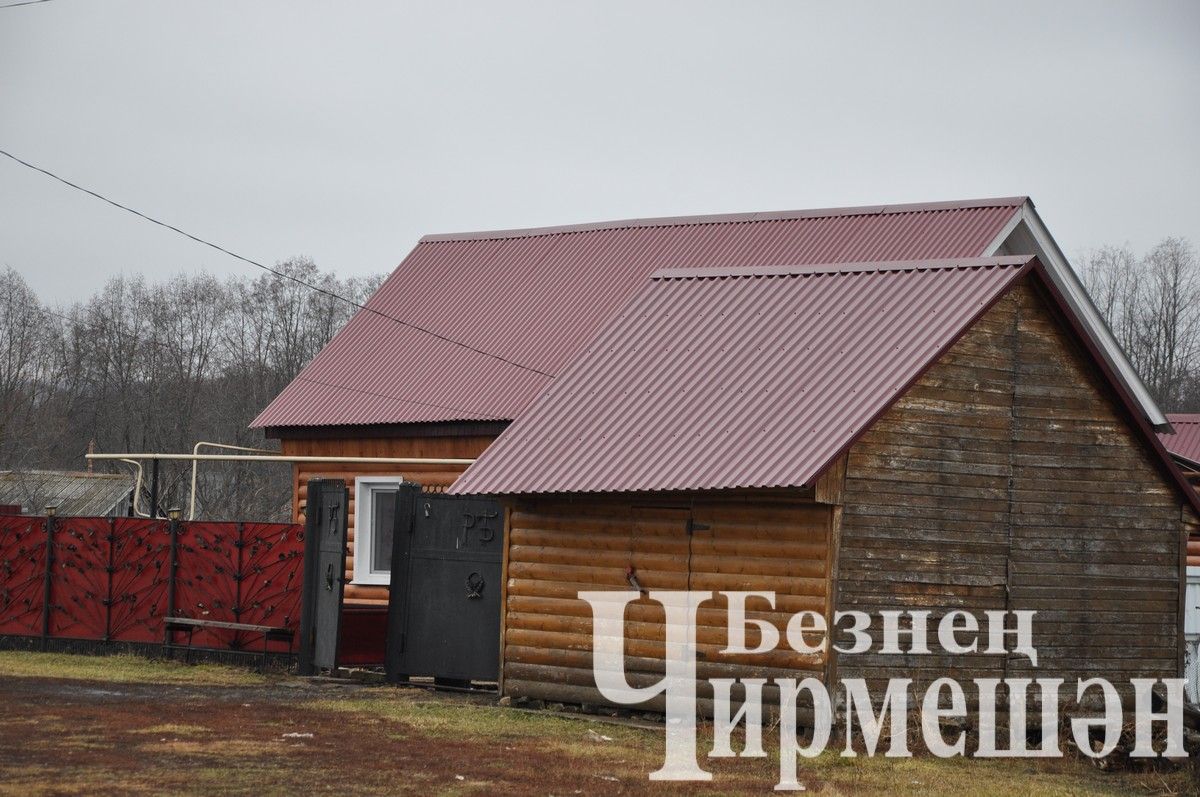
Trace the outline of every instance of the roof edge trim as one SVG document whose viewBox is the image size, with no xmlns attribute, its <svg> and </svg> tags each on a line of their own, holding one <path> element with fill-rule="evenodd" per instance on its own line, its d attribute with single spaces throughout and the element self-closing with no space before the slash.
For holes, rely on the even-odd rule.
<svg viewBox="0 0 1200 797">
<path fill-rule="evenodd" d="M 1171 457 L 1177 461 L 1177 463 L 1181 463 L 1190 469 L 1200 472 L 1200 462 L 1197 462 L 1189 458 L 1179 454 L 1169 452 Z"/>
<path fill-rule="evenodd" d="M 995 207 L 1022 208 L 1030 199 L 1026 196 L 1015 196 L 952 201 L 843 207 L 740 213 L 651 217 L 539 227 L 428 234 L 419 239 L 419 244 L 452 241 L 487 240 L 532 237 L 568 233 L 615 229 L 697 225 L 738 222 L 749 222 L 870 215 L 880 215 Z"/>
</svg>

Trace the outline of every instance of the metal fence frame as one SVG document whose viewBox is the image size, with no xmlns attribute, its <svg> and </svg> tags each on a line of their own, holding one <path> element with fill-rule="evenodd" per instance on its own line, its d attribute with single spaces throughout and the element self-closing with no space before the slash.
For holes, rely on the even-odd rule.
<svg viewBox="0 0 1200 797">
<path fill-rule="evenodd" d="M 164 639 L 163 617 L 171 616 L 294 628 L 298 627 L 303 573 L 304 526 L 292 524 L 198 522 L 117 518 L 0 516 L 0 636 L 8 639 L 8 646 L 37 647 L 44 650 L 96 646 L 161 646 Z M 196 633 L 196 648 L 225 653 L 247 651 L 261 655 L 263 641 L 258 634 L 214 629 Z M 267 647 L 276 653 L 291 653 L 286 643 L 273 642 Z"/>
</svg>

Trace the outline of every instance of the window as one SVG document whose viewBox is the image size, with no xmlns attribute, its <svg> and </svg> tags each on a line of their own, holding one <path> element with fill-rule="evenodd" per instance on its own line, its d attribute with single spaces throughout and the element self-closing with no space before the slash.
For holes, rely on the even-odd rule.
<svg viewBox="0 0 1200 797">
<path fill-rule="evenodd" d="M 353 584 L 365 584 L 386 585 L 390 583 L 390 568 L 397 496 L 401 477 L 397 476 L 358 477 L 355 481 L 356 510 L 355 515 L 354 574 Z"/>
</svg>

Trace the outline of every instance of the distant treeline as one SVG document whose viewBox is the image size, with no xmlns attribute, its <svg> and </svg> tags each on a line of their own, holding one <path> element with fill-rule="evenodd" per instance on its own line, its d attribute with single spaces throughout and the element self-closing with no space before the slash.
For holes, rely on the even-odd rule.
<svg viewBox="0 0 1200 797">
<path fill-rule="evenodd" d="M 156 284 L 139 277 L 115 277 L 87 301 L 64 307 L 43 304 L 16 270 L 0 271 L 0 470 L 39 468 L 82 470 L 90 440 L 100 452 L 189 452 L 199 440 L 271 448 L 248 424 L 349 319 L 356 307 L 276 275 L 222 279 L 204 274 L 182 274 Z M 202 516 L 217 519 L 278 519 L 286 517 L 290 494 L 290 467 L 281 464 L 203 465 L 199 494 Z M 340 279 L 321 270 L 308 258 L 295 258 L 278 265 L 277 270 L 362 304 L 375 291 L 384 277 Z M 163 464 L 162 506 L 186 503 L 190 467 Z M 128 465 L 101 463 L 96 470 L 133 472 Z"/>
<path fill-rule="evenodd" d="M 43 304 L 17 272 L 8 267 L 0 275 L 0 469 L 83 469 L 89 440 L 102 452 L 184 452 L 201 440 L 260 447 L 268 443 L 246 426 L 352 316 L 355 307 L 279 276 L 220 279 L 207 275 L 182 275 L 154 284 L 140 277 L 116 277 L 86 302 L 63 307 Z M 1161 406 L 1168 412 L 1200 412 L 1200 268 L 1194 248 L 1185 240 L 1171 237 L 1140 257 L 1126 247 L 1107 246 L 1076 257 L 1076 264 L 1097 305 Z M 215 519 L 280 519 L 288 517 L 291 470 L 285 465 L 254 464 L 202 465 L 199 498 L 200 516 Z M 303 257 L 278 264 L 279 271 L 362 304 L 384 278 L 340 279 Z M 187 501 L 190 468 L 176 464 L 162 467 L 162 506 Z M 97 470 L 131 470 L 128 466 L 104 463 Z"/>
</svg>

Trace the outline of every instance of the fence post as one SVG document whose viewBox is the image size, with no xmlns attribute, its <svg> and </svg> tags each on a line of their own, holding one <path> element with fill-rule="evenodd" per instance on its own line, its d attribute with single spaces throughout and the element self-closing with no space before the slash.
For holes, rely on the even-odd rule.
<svg viewBox="0 0 1200 797">
<path fill-rule="evenodd" d="M 181 508 L 173 507 L 168 511 L 169 523 L 169 562 L 166 617 L 174 617 L 176 609 L 176 588 L 178 557 L 178 541 L 179 523 L 182 512 Z"/>
<path fill-rule="evenodd" d="M 46 542 L 42 625 L 41 646 L 42 651 L 47 651 L 50 631 L 50 617 L 52 601 L 52 572 L 54 557 L 53 541 L 56 509 L 55 505 L 47 505 L 45 509 L 46 517 Z"/>
<path fill-rule="evenodd" d="M 245 544 L 244 523 L 238 521 L 236 548 L 237 553 L 235 583 L 236 602 L 233 608 L 235 622 L 242 622 L 244 592 L 243 583 L 245 575 L 244 548 Z"/>
<path fill-rule="evenodd" d="M 304 676 L 315 675 L 314 651 L 315 597 L 312 593 L 312 585 L 315 581 L 320 535 L 320 528 L 319 524 L 322 513 L 321 492 L 321 478 L 309 479 L 307 487 L 307 499 L 304 509 L 305 533 L 301 586 L 302 595 L 301 604 L 300 640 L 297 657 L 297 674 Z"/>
<path fill-rule="evenodd" d="M 150 498 L 150 515 L 151 519 L 159 519 L 160 513 L 158 504 L 159 496 L 159 459 L 152 459 L 151 493 Z"/>
<path fill-rule="evenodd" d="M 104 643 L 111 642 L 112 627 L 113 582 L 115 569 L 115 518 L 109 517 L 109 529 L 107 537 L 108 549 L 108 558 L 106 570 L 105 628 Z"/>
<path fill-rule="evenodd" d="M 243 552 L 245 543 L 244 528 L 244 522 L 238 522 L 236 528 L 237 538 L 235 542 L 236 552 L 236 570 L 234 575 L 235 585 L 235 603 L 233 607 L 234 622 L 242 622 L 242 612 L 244 596 L 243 582 L 245 574 L 244 569 L 244 557 Z M 245 642 L 243 632 L 238 631 L 233 634 L 234 647 L 239 649 Z M 264 637 L 264 646 L 267 641 Z"/>
</svg>

